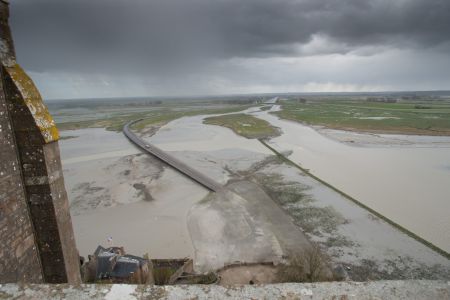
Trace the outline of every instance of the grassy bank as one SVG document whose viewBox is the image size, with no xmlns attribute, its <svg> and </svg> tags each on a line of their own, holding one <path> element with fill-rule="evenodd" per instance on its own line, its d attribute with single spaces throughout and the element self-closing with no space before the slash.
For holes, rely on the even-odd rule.
<svg viewBox="0 0 450 300">
<path fill-rule="evenodd" d="M 273 137 L 279 135 L 279 130 L 268 122 L 250 115 L 242 114 L 232 114 L 228 115 L 218 116 L 206 118 L 204 120 L 204 124 L 223 126 L 231 129 L 237 134 L 250 139 L 257 138 L 264 138 Z"/>
<path fill-rule="evenodd" d="M 120 132 L 125 124 L 133 120 L 140 119 L 144 120 L 133 125 L 133 129 L 137 130 L 141 130 L 149 125 L 158 124 L 163 124 L 181 117 L 205 114 L 217 114 L 235 112 L 241 111 L 246 109 L 250 106 L 244 105 L 231 105 L 228 107 L 222 107 L 218 108 L 212 107 L 201 108 L 195 107 L 182 109 L 170 109 L 166 108 L 162 109 L 156 109 L 138 112 L 116 113 L 112 113 L 108 116 L 104 116 L 97 119 L 68 122 L 61 122 L 57 123 L 58 130 L 68 130 L 88 128 L 106 128 L 107 130 Z"/>
<path fill-rule="evenodd" d="M 385 103 L 369 102 L 362 100 L 315 100 L 304 103 L 293 101 L 283 101 L 281 105 L 282 110 L 274 113 L 282 118 L 305 123 L 312 125 L 321 125 L 329 128 L 362 131 L 366 132 L 385 133 L 414 134 L 423 135 L 450 135 L 450 101 L 403 102 L 393 103 Z"/>
<path fill-rule="evenodd" d="M 450 253 L 447 252 L 428 241 L 424 239 L 405 228 L 381 214 L 374 210 L 347 194 L 330 184 L 326 182 L 309 172 L 309 170 L 303 168 L 286 157 L 269 145 L 263 140 L 260 139 L 259 141 L 270 150 L 281 160 L 297 168 L 306 174 L 319 182 L 335 191 L 369 212 L 393 226 L 401 231 L 411 237 L 440 254 L 450 260 Z"/>
</svg>

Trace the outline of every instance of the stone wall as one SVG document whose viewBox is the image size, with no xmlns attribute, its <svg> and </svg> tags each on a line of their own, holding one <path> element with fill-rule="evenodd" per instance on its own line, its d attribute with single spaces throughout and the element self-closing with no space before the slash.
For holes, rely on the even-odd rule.
<svg viewBox="0 0 450 300">
<path fill-rule="evenodd" d="M 16 62 L 13 44 L 8 24 L 8 5 L 6 1 L 0 0 L 0 48 L 1 70 L 0 121 L 2 125 L 0 135 L 1 170 L 0 177 L 0 241 L 2 245 L 0 252 L 0 282 L 39 282 L 60 283 L 67 282 L 75 284 L 80 283 L 79 259 L 74 237 L 67 196 L 65 189 L 58 144 L 59 135 L 54 122 L 42 100 L 39 92 L 32 81 Z"/>
<path fill-rule="evenodd" d="M 21 175 L 21 170 L 17 155 L 17 147 L 11 125 L 3 88 L 2 79 L 0 82 L 0 240 L 1 244 L 0 251 L 0 282 L 42 282 L 43 279 L 40 265 L 39 254 L 36 247 L 32 223 L 29 214 L 26 199 L 24 187 Z M 2 70 L 1 78 L 4 78 Z"/>
<path fill-rule="evenodd" d="M 106 284 L 73 286 L 63 285 L 37 285 L 21 286 L 13 284 L 0 285 L 0 298 L 15 299 L 74 299 L 81 300 L 112 299 L 119 300 L 126 299 L 130 300 L 143 299 L 235 299 L 285 299 L 327 299 L 346 300 L 353 299 L 357 300 L 380 299 L 386 300 L 391 299 L 400 299 L 409 300 L 414 299 L 441 300 L 450 299 L 450 282 L 440 281 L 419 281 L 380 281 L 360 283 L 350 282 L 306 283 L 292 283 L 265 285 L 252 285 L 225 287 L 214 285 L 190 285 L 162 286 Z"/>
</svg>

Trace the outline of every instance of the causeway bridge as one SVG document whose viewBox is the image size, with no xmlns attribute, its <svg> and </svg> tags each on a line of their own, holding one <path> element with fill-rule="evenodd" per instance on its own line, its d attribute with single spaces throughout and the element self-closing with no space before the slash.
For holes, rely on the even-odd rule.
<svg viewBox="0 0 450 300">
<path fill-rule="evenodd" d="M 224 187 L 222 185 L 189 166 L 187 164 L 157 147 L 142 139 L 137 136 L 130 130 L 130 126 L 135 123 L 140 121 L 143 119 L 140 119 L 129 122 L 123 128 L 123 132 L 126 137 L 133 143 L 144 151 L 156 157 L 160 160 L 169 165 L 194 181 L 198 183 L 206 188 L 211 191 L 216 192 L 222 189 Z"/>
</svg>

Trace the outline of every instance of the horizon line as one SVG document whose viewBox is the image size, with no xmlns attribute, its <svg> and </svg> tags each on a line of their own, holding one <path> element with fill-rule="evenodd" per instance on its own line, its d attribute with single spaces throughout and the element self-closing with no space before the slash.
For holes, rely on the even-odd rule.
<svg viewBox="0 0 450 300">
<path fill-rule="evenodd" d="M 204 98 L 214 97 L 212 98 L 223 97 L 255 96 L 259 96 L 296 95 L 321 95 L 344 94 L 361 95 L 378 94 L 382 94 L 421 93 L 442 93 L 446 92 L 450 93 L 450 88 L 449 90 L 443 89 L 438 89 L 434 90 L 397 90 L 375 91 L 340 91 L 318 92 L 278 92 L 256 93 L 244 93 L 216 94 L 194 95 L 179 96 L 173 95 L 158 95 L 130 96 L 96 97 L 74 98 L 44 98 L 45 101 L 55 101 L 78 100 L 90 100 L 113 99 L 122 99 L 126 98 L 131 99 L 154 98 L 158 98 L 167 100 L 172 99 Z"/>
</svg>

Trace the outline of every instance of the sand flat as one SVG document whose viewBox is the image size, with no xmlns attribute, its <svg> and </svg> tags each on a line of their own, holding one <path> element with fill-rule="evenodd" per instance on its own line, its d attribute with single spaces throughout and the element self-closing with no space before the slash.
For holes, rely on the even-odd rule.
<svg viewBox="0 0 450 300">
<path fill-rule="evenodd" d="M 110 132 L 103 129 L 84 129 L 73 131 L 64 131 L 63 135 L 78 136 L 61 142 L 62 161 L 66 187 L 68 193 L 77 246 L 81 255 L 86 256 L 92 253 L 99 244 L 108 245 L 107 238 L 112 236 L 114 245 L 123 245 L 129 253 L 140 255 L 148 253 L 153 257 L 163 258 L 178 257 L 193 257 L 194 252 L 186 224 L 186 216 L 191 206 L 206 196 L 208 191 L 172 169 L 166 167 L 156 159 L 141 153 L 120 133 Z M 146 195 L 139 188 L 148 190 L 151 200 Z"/>
<path fill-rule="evenodd" d="M 309 239 L 321 243 L 336 262 L 367 269 L 368 274 L 374 270 L 384 272 L 381 278 L 421 277 L 422 272 L 433 278 L 448 278 L 449 260 L 376 218 L 347 199 L 290 166 L 282 164 L 271 156 L 271 152 L 258 141 L 236 136 L 230 129 L 202 124 L 202 117 L 185 117 L 169 123 L 153 136 L 147 139 L 202 172 L 229 186 L 233 195 L 218 195 L 218 199 L 211 201 L 207 190 L 172 169 L 163 166 L 148 155 L 138 154 L 81 161 L 63 165 L 71 201 L 86 191 L 91 191 L 94 195 L 79 198 L 80 203 L 72 207 L 75 232 L 81 254 L 85 255 L 111 235 L 115 245 L 126 245 L 128 251 L 139 255 L 147 252 L 153 257 L 193 257 L 197 270 L 207 271 L 235 261 L 259 262 L 264 261 L 279 261 L 290 249 L 301 249 L 301 226 L 288 225 L 292 218 L 289 213 L 274 209 L 263 209 L 276 205 L 274 200 L 260 194 L 265 187 L 260 185 L 253 176 L 274 174 L 282 177 L 282 181 L 289 185 L 295 182 L 305 187 L 305 192 L 311 200 L 308 205 L 312 211 L 331 206 L 344 222 L 338 223 L 330 234 L 307 234 Z M 134 186 L 135 182 L 143 184 L 150 193 L 152 200 L 148 201 Z M 330 237 L 343 238 L 344 245 L 328 245 Z M 394 270 L 409 267 L 408 272 L 389 274 L 394 265 Z M 76 183 L 91 183 L 83 189 L 75 190 Z M 108 153 L 109 149 L 99 148 L 94 151 Z M 83 151 L 80 156 L 94 155 L 88 151 Z M 290 144 L 286 142 L 284 150 L 289 150 Z M 186 135 L 186 128 L 190 128 L 189 139 Z M 320 157 L 322 151 L 317 150 L 314 154 Z M 125 139 L 120 133 L 115 138 Z M 342 147 L 348 145 L 333 141 Z M 105 198 L 112 201 L 95 201 Z M 366 266 L 368 261 L 376 265 Z M 100 197 L 105 192 L 109 197 Z M 91 200 L 96 206 L 91 208 Z M 196 151 L 197 145 L 202 151 Z M 73 156 L 67 159 L 77 159 Z"/>
</svg>

